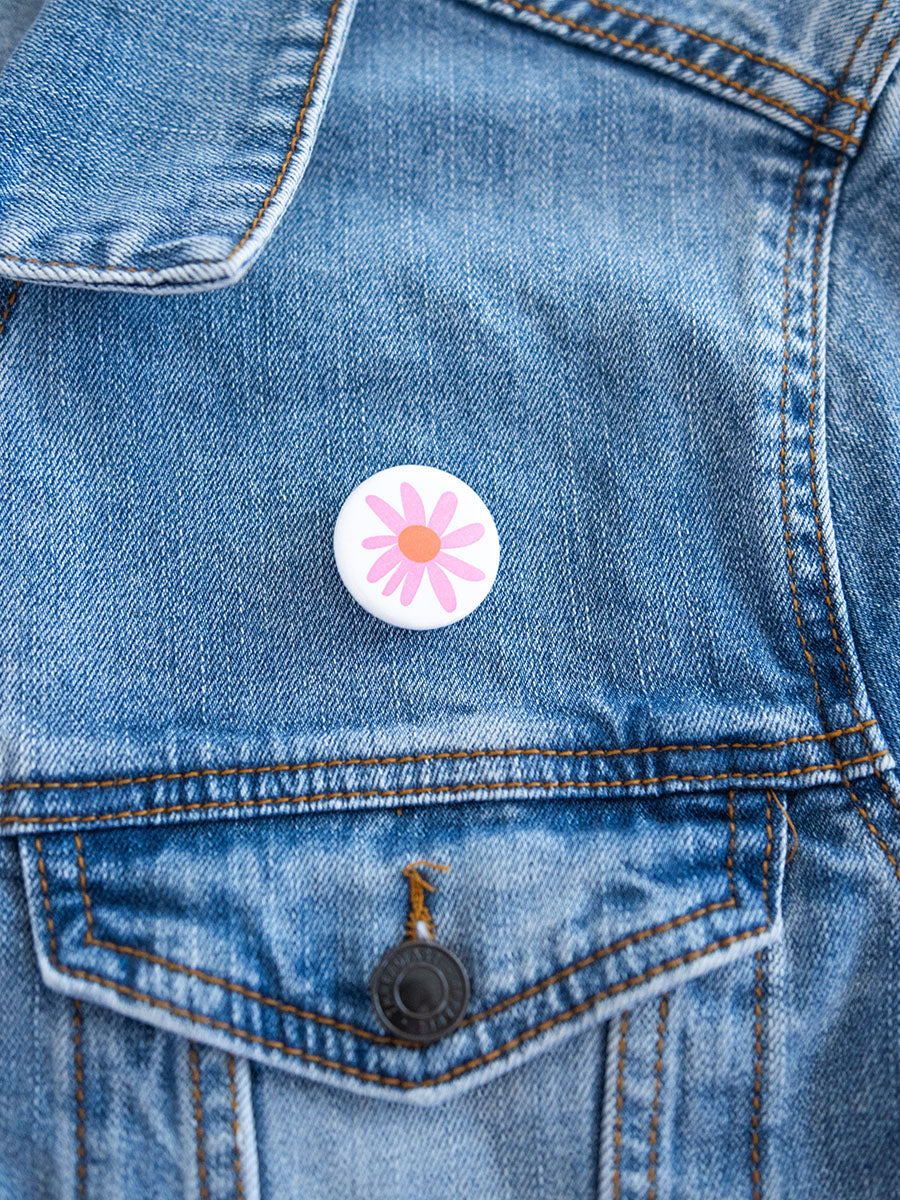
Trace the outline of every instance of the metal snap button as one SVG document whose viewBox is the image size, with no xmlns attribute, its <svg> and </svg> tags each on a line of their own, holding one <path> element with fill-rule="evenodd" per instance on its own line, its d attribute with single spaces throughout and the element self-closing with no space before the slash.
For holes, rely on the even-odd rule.
<svg viewBox="0 0 900 1200">
<path fill-rule="evenodd" d="M 453 1032 L 462 1021 L 469 999 L 469 980 L 464 967 L 453 953 L 432 940 L 409 939 L 389 949 L 380 960 L 371 976 L 371 992 L 374 1009 L 380 1021 L 389 1032 L 404 1040 L 424 1045 L 438 1040 Z"/>
<path fill-rule="evenodd" d="M 391 467 L 370 477 L 352 491 L 341 508 L 334 528 L 333 547 L 337 568 L 348 591 L 359 604 L 382 621 L 403 628 L 423 630 L 446 626 L 470 614 L 488 596 L 499 566 L 499 541 L 496 526 L 487 506 L 469 486 L 444 470 L 419 464 Z"/>
</svg>

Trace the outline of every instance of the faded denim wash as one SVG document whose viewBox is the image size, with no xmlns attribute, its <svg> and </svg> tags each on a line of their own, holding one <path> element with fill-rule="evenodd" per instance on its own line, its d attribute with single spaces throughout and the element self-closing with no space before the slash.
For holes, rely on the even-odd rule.
<svg viewBox="0 0 900 1200">
<path fill-rule="evenodd" d="M 900 2 L 655 0 L 653 9 L 582 0 L 304 0 L 164 3 L 46 0 L 0 15 L 0 407 L 0 1197 L 16 1200 L 450 1200 L 804 1200 L 896 1197 L 900 1165 L 896 962 L 900 953 L 900 588 Z M 497 519 L 502 565 L 492 592 L 469 618 L 441 630 L 401 630 L 373 619 L 344 591 L 331 554 L 333 522 L 346 496 L 366 477 L 400 462 L 438 466 L 469 483 Z M 427 901 L 437 936 L 466 965 L 472 996 L 460 1029 L 424 1048 L 393 1039 L 373 1013 L 368 980 L 382 953 L 403 938 L 411 900 L 404 868 L 432 862 Z"/>
</svg>

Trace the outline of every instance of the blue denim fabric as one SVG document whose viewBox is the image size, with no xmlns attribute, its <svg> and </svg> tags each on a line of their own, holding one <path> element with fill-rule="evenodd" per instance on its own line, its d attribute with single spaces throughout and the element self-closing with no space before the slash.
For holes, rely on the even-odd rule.
<svg viewBox="0 0 900 1200">
<path fill-rule="evenodd" d="M 898 608 L 896 181 L 900 4 L 666 2 L 646 13 L 596 0 L 411 0 L 240 5 L 84 4 L 49 0 L 0 73 L 0 728 L 1 1196 L 76 1200 L 235 1197 L 701 1200 L 895 1196 L 900 1160 L 895 1007 L 900 883 Z M 333 522 L 348 492 L 376 471 L 406 461 L 441 467 L 471 484 L 497 518 L 502 566 L 492 593 L 469 618 L 444 630 L 404 631 L 374 620 L 344 592 L 330 553 Z M 406 867 L 426 859 L 435 934 L 466 966 L 472 997 L 461 1028 L 427 1048 L 399 1043 L 377 1023 L 368 978 L 411 916 Z"/>
</svg>

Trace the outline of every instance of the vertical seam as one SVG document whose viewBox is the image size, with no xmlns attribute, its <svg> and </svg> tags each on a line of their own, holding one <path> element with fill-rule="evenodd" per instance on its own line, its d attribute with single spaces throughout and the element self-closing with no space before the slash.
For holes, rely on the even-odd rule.
<svg viewBox="0 0 900 1200">
<path fill-rule="evenodd" d="M 76 1189 L 79 1200 L 84 1200 L 86 1193 L 86 1184 L 87 1172 L 86 1163 L 85 1126 L 86 1120 L 84 1082 L 84 1070 L 81 1001 L 75 998 L 73 1017 L 73 1040 L 76 1117 Z"/>
<path fill-rule="evenodd" d="M 849 783 L 844 782 L 848 789 L 859 814 L 873 838 L 881 849 L 893 868 L 899 883 L 900 881 L 900 863 L 896 857 L 889 848 L 880 832 L 874 823 L 869 813 L 859 800 Z"/>
<path fill-rule="evenodd" d="M 783 272 L 782 339 L 782 370 L 780 402 L 781 436 L 780 461 L 780 485 L 783 533 L 786 549 L 789 580 L 795 617 L 804 654 L 811 674 L 823 732 L 827 732 L 819 683 L 814 659 L 805 637 L 793 569 L 793 550 L 791 544 L 788 514 L 786 468 L 787 438 L 787 421 L 786 410 L 789 370 L 789 329 L 788 325 L 790 290 L 790 265 L 799 204 L 807 174 L 818 139 L 818 128 L 811 136 L 794 192 L 785 249 Z M 846 81 L 859 48 L 888 0 L 881 0 L 856 40 L 836 87 L 839 91 Z M 823 109 L 821 120 L 826 120 L 833 104 L 830 98 Z M 859 115 L 858 111 L 850 128 L 852 133 Z M 844 156 L 839 154 L 835 166 L 839 166 Z M 865 96 L 872 88 L 871 82 Z"/>
<path fill-rule="evenodd" d="M 238 1112 L 235 1057 L 232 1053 L 227 1055 L 227 1065 L 229 1080 L 230 1102 L 232 1116 L 231 1125 L 233 1140 L 233 1164 L 235 1179 L 235 1194 L 236 1200 L 244 1200 L 245 1195 L 242 1174 L 242 1165 L 239 1141 L 240 1127 Z"/>
<path fill-rule="evenodd" d="M 762 1006 L 763 954 L 758 950 L 755 955 L 756 965 L 754 991 L 754 1062 L 750 1144 L 752 1192 L 753 1200 L 761 1200 L 760 1142 L 759 1129 L 762 1098 Z"/>
<path fill-rule="evenodd" d="M 793 610 L 804 655 L 811 674 L 822 732 L 829 733 L 815 660 L 805 637 L 794 573 L 787 499 L 787 401 L 789 362 L 789 332 L 790 262 L 800 198 L 819 135 L 819 128 L 813 131 L 794 192 L 786 242 L 783 272 L 782 341 L 783 345 L 780 405 L 781 438 L 779 472 L 783 532 Z M 851 709 L 860 723 L 847 668 L 836 627 L 827 575 L 815 480 L 814 422 L 817 382 L 818 271 L 822 236 L 830 207 L 836 177 L 845 156 L 846 141 L 838 153 L 827 185 L 814 244 L 811 306 L 812 380 L 809 414 L 810 475 L 815 526 L 827 611 L 836 652 L 844 677 Z M 842 766 L 840 776 L 868 829 L 890 862 L 900 881 L 900 867 L 871 819 L 855 795 Z M 858 36 L 836 87 L 837 92 L 843 87 L 860 47 L 889 0 L 880 0 Z M 868 100 L 890 54 L 900 37 L 899 32 L 887 44 L 867 85 L 864 98 Z M 900 808 L 877 765 L 873 761 L 873 772 L 894 808 Z M 834 100 L 829 99 L 819 120 L 825 122 Z M 864 727 L 860 731 L 867 749 L 871 754 L 871 743 Z M 861 110 L 856 111 L 848 134 L 853 135 Z"/>
<path fill-rule="evenodd" d="M 656 1047 L 657 1055 L 654 1068 L 654 1089 L 650 1127 L 647 1176 L 648 1185 L 647 1200 L 656 1200 L 656 1179 L 657 1175 L 659 1112 L 662 1083 L 663 1053 L 668 1011 L 669 993 L 664 993 L 660 999 Z"/>
<path fill-rule="evenodd" d="M 40 838 L 35 838 L 35 848 L 37 856 L 43 904 L 45 912 L 51 959 L 55 966 L 59 963 L 55 927 L 50 901 L 49 888 L 43 856 L 42 842 Z"/>
<path fill-rule="evenodd" d="M 620 1024 L 616 1081 L 615 1118 L 613 1138 L 612 1200 L 620 1200 L 621 1186 L 622 1131 L 624 1100 L 624 1079 L 626 1056 L 626 1045 L 630 1014 L 629 1010 L 625 1010 L 622 1015 Z"/>
<path fill-rule="evenodd" d="M 188 1051 L 191 1077 L 193 1106 L 195 1125 L 197 1171 L 199 1193 L 201 1200 L 209 1200 L 208 1175 L 206 1160 L 205 1138 L 202 1095 L 198 1052 L 195 1044 L 190 1042 Z"/>
<path fill-rule="evenodd" d="M 837 157 L 827 184 L 814 245 L 811 302 L 811 383 L 808 426 L 810 483 L 818 553 L 827 613 L 836 656 L 842 672 L 851 709 L 858 724 L 861 720 L 854 698 L 852 685 L 835 619 L 827 568 L 816 481 L 815 422 L 817 397 L 819 390 L 818 373 L 818 306 L 819 268 L 823 235 L 833 195 L 836 178 L 844 156 L 841 151 Z M 886 45 L 865 92 L 867 99 L 880 75 L 890 54 L 900 37 L 899 32 Z M 877 764 L 873 762 L 873 772 L 892 805 L 900 810 L 900 804 L 894 797 Z M 860 731 L 869 753 L 872 747 L 867 729 L 861 727 Z M 851 133 L 859 117 L 858 111 L 851 126 Z"/>
</svg>

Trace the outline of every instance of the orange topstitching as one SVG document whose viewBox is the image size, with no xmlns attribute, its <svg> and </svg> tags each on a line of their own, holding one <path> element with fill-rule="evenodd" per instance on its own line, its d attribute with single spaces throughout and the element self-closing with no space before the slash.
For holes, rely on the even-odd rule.
<svg viewBox="0 0 900 1200">
<path fill-rule="evenodd" d="M 858 139 L 835 128 L 823 126 L 786 103 L 694 62 L 681 58 L 659 48 L 616 36 L 601 29 L 575 22 L 519 0 L 501 0 L 509 6 L 592 35 L 628 49 L 662 58 L 783 111 L 812 128 L 815 133 L 828 133 L 840 141 L 843 148 L 849 143 L 858 145 Z M 334 0 L 327 19 L 322 40 L 291 140 L 275 180 L 255 216 L 231 251 L 221 260 L 203 259 L 177 265 L 182 267 L 208 265 L 226 262 L 237 253 L 252 235 L 281 186 L 302 132 L 321 65 L 330 40 L 333 25 L 341 0 Z M 777 61 L 741 48 L 724 40 L 677 23 L 591 0 L 597 8 L 615 12 L 658 26 L 671 28 L 708 43 L 718 45 L 749 60 L 761 63 L 805 82 L 829 97 L 830 104 L 835 101 L 848 104 L 859 111 L 868 107 L 866 100 L 857 101 L 840 93 L 846 74 L 836 89 L 829 89 L 811 77 Z M 0 259 L 26 264 L 112 272 L 119 271 L 152 275 L 160 273 L 163 268 L 137 267 L 114 264 L 103 265 L 63 260 L 45 260 L 0 253 Z"/>
<path fill-rule="evenodd" d="M 191 1042 L 188 1052 L 191 1080 L 196 1142 L 196 1153 L 198 1188 L 201 1200 L 209 1200 L 209 1191 L 207 1174 L 204 1121 L 199 1058 L 196 1046 Z"/>
<path fill-rule="evenodd" d="M 93 909 L 87 883 L 83 840 L 79 834 L 74 835 L 78 867 L 79 885 L 85 917 L 85 944 L 141 959 L 235 993 L 298 1018 L 305 1019 L 356 1035 L 376 1043 L 409 1047 L 408 1043 L 382 1034 L 378 1034 L 344 1021 L 300 1008 L 214 974 L 141 949 L 97 937 L 94 933 Z M 733 869 L 733 859 L 736 828 L 733 801 L 729 798 L 728 809 L 729 839 L 726 860 L 729 894 L 728 899 L 709 902 L 678 916 L 634 932 L 600 948 L 548 976 L 476 1013 L 468 1015 L 461 1024 L 465 1027 L 490 1017 L 549 988 L 556 983 L 621 950 L 652 937 L 672 930 L 717 911 L 738 906 Z"/>
<path fill-rule="evenodd" d="M 613 1140 L 612 1200 L 620 1200 L 621 1192 L 621 1161 L 625 1074 L 626 1046 L 630 1015 L 629 1011 L 625 1010 L 622 1015 L 619 1034 L 616 1080 L 615 1118 Z"/>
<path fill-rule="evenodd" d="M 646 1200 L 656 1200 L 656 1177 L 657 1173 L 659 1113 L 662 1084 L 663 1054 L 669 1003 L 669 993 L 664 993 L 660 999 L 656 1049 L 657 1053 L 654 1069 L 654 1087 L 650 1121 L 647 1179 L 648 1187 Z"/>
<path fill-rule="evenodd" d="M 827 724 L 815 660 L 805 636 L 794 575 L 793 554 L 788 516 L 786 477 L 787 431 L 786 408 L 789 360 L 788 311 L 790 288 L 789 270 L 799 202 L 819 133 L 818 128 L 813 134 L 795 187 L 786 243 L 783 274 L 782 341 L 783 345 L 780 408 L 781 436 L 780 461 L 780 484 L 782 524 L 793 609 L 803 651 L 812 679 L 816 703 L 823 732 L 827 732 Z M 827 572 L 815 476 L 814 420 L 817 385 L 817 368 L 818 274 L 822 237 L 838 172 L 845 156 L 845 142 L 836 159 L 827 185 L 814 244 L 811 313 L 811 395 L 809 409 L 809 469 L 815 527 L 826 606 L 834 647 L 843 675 L 851 709 L 861 727 L 860 731 L 867 747 L 871 751 L 871 743 L 865 730 L 875 722 L 861 722 L 835 621 Z M 867 828 L 888 859 L 900 881 L 900 865 L 856 795 L 841 768 L 841 778 Z M 856 40 L 838 84 L 839 90 L 846 80 L 857 52 L 889 0 L 880 0 Z M 866 88 L 865 96 L 867 101 L 900 35 L 896 34 L 886 45 Z M 873 758 L 873 770 L 880 785 L 893 806 L 900 807 Z M 861 113 L 858 109 L 849 128 L 852 135 Z M 830 99 L 824 110 L 822 120 L 826 119 L 831 106 Z"/>
<path fill-rule="evenodd" d="M 626 978 L 588 997 L 576 1005 L 533 1026 L 491 1050 L 432 1077 L 417 1081 L 371 1072 L 312 1053 L 240 1028 L 119 983 L 99 974 L 70 967 L 59 960 L 41 839 L 36 836 L 35 843 L 51 963 L 60 973 L 108 988 L 120 994 L 210 1028 L 220 1030 L 247 1041 L 356 1078 L 408 1090 L 438 1085 L 463 1075 L 477 1067 L 494 1061 L 549 1029 L 574 1018 L 610 996 L 620 994 L 675 968 L 698 960 L 710 954 L 766 932 L 770 924 L 768 912 L 764 923 L 709 943 L 704 947 L 661 962 L 636 975 Z M 771 849 L 771 837 L 766 848 L 767 857 Z"/>
<path fill-rule="evenodd" d="M 238 1112 L 238 1107 L 235 1057 L 230 1053 L 227 1057 L 227 1064 L 229 1081 L 230 1103 L 232 1115 L 231 1121 L 233 1140 L 233 1166 L 235 1177 L 235 1200 L 245 1200 L 245 1194 L 243 1180 L 241 1155 L 239 1139 L 240 1131 L 240 1124 Z"/>
<path fill-rule="evenodd" d="M 862 721 L 853 697 L 853 690 L 836 623 L 828 577 L 816 482 L 815 415 L 818 386 L 818 276 L 822 239 L 836 179 L 844 154 L 839 154 L 829 178 L 814 244 L 811 307 L 811 385 L 808 424 L 810 482 L 818 553 L 827 613 L 836 656 L 840 665 L 852 712 L 857 721 Z M 900 36 L 898 33 L 887 43 L 867 88 L 866 95 L 870 94 Z M 874 773 L 891 804 L 896 808 L 900 806 L 878 768 L 877 764 L 873 764 Z M 872 748 L 866 731 L 861 730 L 867 749 Z M 858 112 L 854 118 L 852 129 L 858 118 Z M 873 22 L 880 9 L 873 15 Z"/>
<path fill-rule="evenodd" d="M 311 75 L 301 108 L 294 127 L 293 135 L 277 176 L 254 218 L 232 250 L 221 260 L 204 259 L 191 263 L 177 264 L 181 267 L 195 265 L 215 265 L 217 261 L 226 262 L 241 249 L 256 228 L 281 186 L 288 167 L 296 149 L 310 106 L 312 95 L 330 38 L 334 21 L 342 0 L 333 0 L 325 26 L 321 45 L 314 63 Z M 0 254 L 0 259 L 34 265 L 66 267 L 105 271 L 124 271 L 134 273 L 159 274 L 163 268 L 139 268 L 131 266 L 87 264 L 68 261 L 24 258 L 9 254 Z"/>
<path fill-rule="evenodd" d="M 0 784 L 0 792 L 18 790 L 74 790 L 131 786 L 159 782 L 184 781 L 194 779 L 308 772 L 312 770 L 354 766 L 406 765 L 442 761 L 522 757 L 577 758 L 608 758 L 659 753 L 683 752 L 687 753 L 729 750 L 766 750 L 783 748 L 794 745 L 835 739 L 862 731 L 875 723 L 873 719 L 834 731 L 798 735 L 770 742 L 722 742 L 714 744 L 675 744 L 606 749 L 598 748 L 577 749 L 507 748 L 444 751 L 405 755 L 357 757 L 315 760 L 296 764 L 285 763 L 256 766 L 193 769 L 96 780 L 32 781 L 12 781 Z"/>
<path fill-rule="evenodd" d="M 12 288 L 3 311 L 0 315 L 0 337 L 4 333 L 11 310 L 16 299 L 21 285 L 21 281 L 16 281 Z"/>
<path fill-rule="evenodd" d="M 307 804 L 346 799 L 378 799 L 433 795 L 454 795 L 510 789 L 536 790 L 548 792 L 609 789 L 613 788 L 652 785 L 669 782 L 703 783 L 730 780 L 762 780 L 798 777 L 817 772 L 840 772 L 846 767 L 873 762 L 890 754 L 888 750 L 849 759 L 777 771 L 743 773 L 733 772 L 699 775 L 672 774 L 661 776 L 601 781 L 585 781 L 565 780 L 556 781 L 512 779 L 419 787 L 326 792 L 306 795 L 290 795 L 223 801 L 200 801 L 105 813 L 69 814 L 54 816 L 29 815 L 23 816 L 8 815 L 0 818 L 0 826 L 13 824 L 32 825 L 86 825 L 122 819 L 133 819 L 181 812 L 218 811 L 289 804 Z"/>
<path fill-rule="evenodd" d="M 668 28 L 710 44 L 719 46 L 750 61 L 765 65 L 807 84 L 833 100 L 857 108 L 869 109 L 868 103 L 840 93 L 837 88 L 828 88 L 818 80 L 780 61 L 752 52 L 729 41 L 668 19 L 653 16 L 600 0 L 588 0 L 594 7 L 602 11 L 619 14 L 627 18 L 663 28 Z"/>
<path fill-rule="evenodd" d="M 673 54 L 657 47 L 615 35 L 600 28 L 577 22 L 521 0 L 500 0 L 498 1 L 518 11 L 527 12 L 568 28 L 594 36 L 622 47 L 657 57 L 711 79 L 726 87 L 750 96 L 769 106 L 782 111 L 812 128 L 816 134 L 823 133 L 829 134 L 839 140 L 843 149 L 849 143 L 859 146 L 859 139 L 836 128 L 821 125 L 789 104 L 749 86 L 741 84 L 718 72 Z"/>
<path fill-rule="evenodd" d="M 76 1113 L 76 1166 L 77 1194 L 80 1200 L 85 1200 L 87 1180 L 86 1149 L 86 1115 L 84 1081 L 84 1067 L 81 1001 L 75 998 L 73 1008 L 73 1041 Z"/>
<path fill-rule="evenodd" d="M 760 1184 L 761 1180 L 759 1142 L 759 1126 L 761 1106 L 762 1066 L 762 998 L 763 956 L 758 950 L 755 956 L 756 964 L 754 994 L 754 1062 L 751 1125 L 751 1175 L 753 1200 L 761 1200 Z"/>
</svg>

